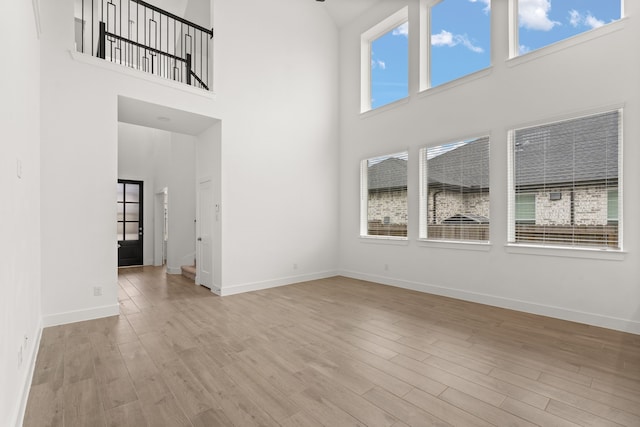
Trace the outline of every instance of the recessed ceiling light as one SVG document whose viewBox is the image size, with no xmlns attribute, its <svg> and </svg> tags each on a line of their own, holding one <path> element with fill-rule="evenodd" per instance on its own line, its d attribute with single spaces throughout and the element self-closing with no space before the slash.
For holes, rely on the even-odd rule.
<svg viewBox="0 0 640 427">
<path fill-rule="evenodd" d="M 165 122 L 169 122 L 170 120 L 170 118 L 163 116 L 158 116 L 157 119 L 158 121 Z"/>
</svg>

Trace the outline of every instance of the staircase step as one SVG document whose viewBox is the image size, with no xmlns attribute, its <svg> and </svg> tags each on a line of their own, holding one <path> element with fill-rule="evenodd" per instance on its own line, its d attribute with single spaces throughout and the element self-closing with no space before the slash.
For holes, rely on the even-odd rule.
<svg viewBox="0 0 640 427">
<path fill-rule="evenodd" d="M 181 267 L 182 275 L 187 278 L 195 281 L 196 275 L 196 266 L 194 265 L 190 265 L 188 266 L 183 266 Z"/>
</svg>

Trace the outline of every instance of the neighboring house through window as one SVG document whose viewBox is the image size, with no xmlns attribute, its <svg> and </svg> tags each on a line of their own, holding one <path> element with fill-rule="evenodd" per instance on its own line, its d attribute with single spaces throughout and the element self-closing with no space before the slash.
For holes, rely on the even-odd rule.
<svg viewBox="0 0 640 427">
<path fill-rule="evenodd" d="M 515 218 L 516 224 L 535 224 L 536 216 L 535 204 L 536 202 L 536 193 L 521 193 L 515 195 Z"/>
<path fill-rule="evenodd" d="M 420 149 L 420 239 L 436 240 L 489 241 L 489 136 L 464 141 L 454 142 L 432 147 Z"/>
<path fill-rule="evenodd" d="M 618 220 L 621 198 L 619 192 L 620 163 L 619 159 L 621 110 L 510 131 L 510 207 L 509 242 L 580 247 L 593 247 L 620 248 L 620 232 Z"/>
<path fill-rule="evenodd" d="M 618 196 L 618 189 L 613 189 L 608 191 L 607 204 L 607 218 L 609 224 L 618 224 L 618 207 L 619 203 Z"/>
<path fill-rule="evenodd" d="M 407 237 L 407 164 L 408 152 L 394 154 L 367 159 L 361 162 L 361 236 Z"/>
</svg>

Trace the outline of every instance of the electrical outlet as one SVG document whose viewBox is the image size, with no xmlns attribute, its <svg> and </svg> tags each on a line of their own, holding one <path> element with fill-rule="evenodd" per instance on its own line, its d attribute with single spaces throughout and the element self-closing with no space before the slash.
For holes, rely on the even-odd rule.
<svg viewBox="0 0 640 427">
<path fill-rule="evenodd" d="M 388 264 L 384 264 L 384 270 L 387 271 L 389 270 L 389 268 Z"/>
<path fill-rule="evenodd" d="M 102 287 L 100 286 L 94 286 L 93 289 L 93 295 L 96 296 L 102 296 Z"/>
<path fill-rule="evenodd" d="M 20 368 L 22 364 L 23 360 L 23 350 L 21 345 L 18 351 L 18 368 Z"/>
<path fill-rule="evenodd" d="M 299 264 L 295 263 L 293 265 L 293 270 L 297 270 L 298 269 L 298 265 Z"/>
</svg>

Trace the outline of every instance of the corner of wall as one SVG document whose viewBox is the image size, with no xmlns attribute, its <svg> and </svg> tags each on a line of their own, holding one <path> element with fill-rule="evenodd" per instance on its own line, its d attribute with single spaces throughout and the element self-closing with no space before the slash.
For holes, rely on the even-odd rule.
<svg viewBox="0 0 640 427">
<path fill-rule="evenodd" d="M 29 347 L 29 353 L 27 358 L 28 362 L 28 368 L 25 372 L 21 386 L 21 390 L 17 393 L 19 397 L 19 404 L 14 417 L 9 425 L 14 425 L 15 427 L 19 427 L 23 425 L 26 408 L 29 396 L 37 359 L 38 351 L 40 344 L 43 328 L 42 318 L 32 335 L 36 338 Z"/>
</svg>

